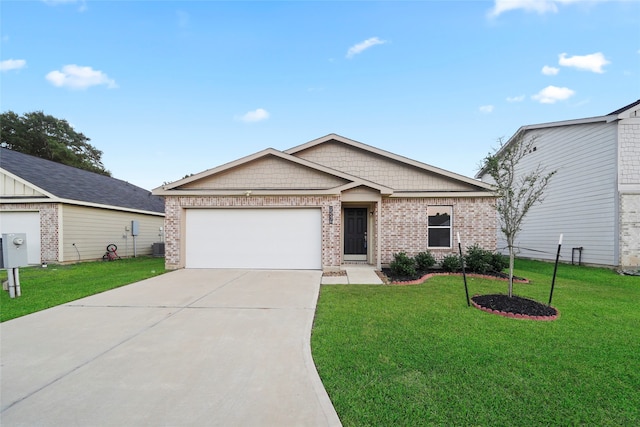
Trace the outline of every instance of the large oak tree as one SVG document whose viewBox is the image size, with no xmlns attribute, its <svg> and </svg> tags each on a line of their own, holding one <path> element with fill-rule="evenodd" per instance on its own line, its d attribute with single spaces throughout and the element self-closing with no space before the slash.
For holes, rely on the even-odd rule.
<svg viewBox="0 0 640 427">
<path fill-rule="evenodd" d="M 80 132 L 76 132 L 72 126 L 65 120 L 56 118 L 41 111 L 26 113 L 21 116 L 12 111 L 8 111 L 0 115 L 1 135 L 0 145 L 9 149 L 75 167 L 109 176 L 111 175 L 109 171 L 105 169 L 101 159 L 103 153 L 95 147 L 89 143 L 90 139 Z"/>
</svg>

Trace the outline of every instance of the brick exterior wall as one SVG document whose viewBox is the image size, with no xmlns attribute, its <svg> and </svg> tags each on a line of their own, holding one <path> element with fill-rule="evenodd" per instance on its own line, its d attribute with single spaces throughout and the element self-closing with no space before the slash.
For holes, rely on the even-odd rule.
<svg viewBox="0 0 640 427">
<path fill-rule="evenodd" d="M 464 247 L 477 244 L 486 249 L 496 250 L 496 219 L 494 198 L 388 198 L 382 199 L 381 206 L 374 204 L 373 214 L 375 219 L 380 208 L 380 236 L 375 236 L 381 243 L 381 264 L 388 264 L 392 259 L 393 254 L 402 251 L 412 256 L 427 249 L 427 206 L 453 206 L 453 233 L 460 233 Z M 165 196 L 165 234 L 166 238 L 165 261 L 167 269 L 175 269 L 184 267 L 184 261 L 181 257 L 181 239 L 183 234 L 184 210 L 190 208 L 241 207 L 320 207 L 322 211 L 322 263 L 324 270 L 339 267 L 342 262 L 341 198 L 337 196 L 254 196 L 250 197 L 182 196 Z M 438 260 L 446 255 L 457 251 L 455 240 L 452 248 L 430 250 Z M 329 207 L 333 207 L 333 222 L 329 221 Z M 373 258 L 377 256 L 374 249 Z M 377 222 L 373 229 L 377 230 Z"/>
<path fill-rule="evenodd" d="M 393 261 L 393 253 L 404 252 L 411 256 L 427 250 L 428 224 L 428 217 L 427 210 L 428 206 L 453 206 L 452 224 L 453 247 L 445 249 L 428 249 L 437 260 L 441 260 L 445 255 L 458 253 L 456 234 L 460 233 L 463 249 L 476 244 L 488 250 L 496 250 L 497 225 L 494 198 L 429 198 L 423 199 L 407 198 L 382 199 L 381 220 L 381 263 L 385 265 Z"/>
<path fill-rule="evenodd" d="M 638 268 L 640 265 L 640 194 L 622 194 L 620 197 L 620 265 L 623 267 L 631 267 Z"/>
<path fill-rule="evenodd" d="M 619 197 L 620 207 L 619 220 L 620 227 L 619 244 L 620 266 L 625 267 L 638 268 L 640 264 L 640 196 L 639 192 L 640 188 L 640 119 L 636 118 L 622 120 L 618 128 L 619 154 L 619 185 L 624 186 Z M 628 193 L 626 188 L 636 189 Z"/>
<path fill-rule="evenodd" d="M 39 211 L 40 217 L 41 252 L 40 256 L 42 262 L 52 263 L 60 261 L 59 246 L 60 237 L 59 234 L 59 205 L 55 203 L 25 203 L 23 204 L 6 204 L 2 205 L 1 209 L 7 211 Z"/>
<path fill-rule="evenodd" d="M 221 197 L 212 196 L 192 197 L 176 197 L 166 196 L 165 201 L 165 263 L 167 269 L 184 268 L 184 262 L 181 258 L 181 237 L 183 232 L 182 227 L 184 223 L 184 208 L 247 207 L 320 207 L 322 212 L 322 262 L 323 268 L 338 267 L 341 263 L 341 221 L 340 200 L 339 196 L 283 196 Z M 333 220 L 331 224 L 329 218 L 329 206 L 333 206 Z"/>
</svg>

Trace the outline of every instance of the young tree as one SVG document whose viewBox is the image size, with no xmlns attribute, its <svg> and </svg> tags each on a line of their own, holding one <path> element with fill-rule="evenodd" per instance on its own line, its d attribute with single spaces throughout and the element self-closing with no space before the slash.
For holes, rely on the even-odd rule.
<svg viewBox="0 0 640 427">
<path fill-rule="evenodd" d="M 75 131 L 71 125 L 65 120 L 56 118 L 50 115 L 46 115 L 41 111 L 26 113 L 21 117 L 12 111 L 9 111 L 0 115 L 1 135 L 0 145 L 9 149 L 75 167 L 110 176 L 110 172 L 106 170 L 101 160 L 102 152 L 89 143 L 90 139 L 81 133 Z"/>
<path fill-rule="evenodd" d="M 494 182 L 497 196 L 496 207 L 500 221 L 501 230 L 506 239 L 509 252 L 509 275 L 508 294 L 511 298 L 513 294 L 513 275 L 515 251 L 514 243 L 517 235 L 521 230 L 523 220 L 533 205 L 543 202 L 543 194 L 552 177 L 558 171 L 547 172 L 543 166 L 539 164 L 528 172 L 520 171 L 518 166 L 523 158 L 535 150 L 536 135 L 526 139 L 524 132 L 520 132 L 510 143 L 505 144 L 503 139 L 499 139 L 500 147 L 486 157 L 481 170 L 490 175 Z"/>
</svg>

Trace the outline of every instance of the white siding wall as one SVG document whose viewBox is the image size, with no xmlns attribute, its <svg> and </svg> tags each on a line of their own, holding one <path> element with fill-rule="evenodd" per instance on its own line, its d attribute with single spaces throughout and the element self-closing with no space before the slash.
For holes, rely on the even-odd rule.
<svg viewBox="0 0 640 427">
<path fill-rule="evenodd" d="M 544 202 L 534 206 L 526 217 L 516 243 L 522 248 L 519 256 L 523 257 L 553 260 L 556 254 L 559 235 L 564 233 L 561 260 L 571 262 L 572 247 L 583 247 L 582 263 L 618 266 L 618 231 L 616 226 L 617 210 L 617 135 L 616 124 L 596 123 L 532 130 L 526 136 L 538 135 L 535 151 L 523 159 L 520 166 L 524 173 L 541 163 L 549 171 L 558 170 L 546 190 Z M 498 248 L 506 247 L 506 243 L 499 231 Z"/>
<path fill-rule="evenodd" d="M 9 176 L 4 173 L 0 173 L 0 194 L 4 197 L 16 196 L 31 197 L 43 197 L 43 194 L 37 191 L 31 187 L 20 182 Z"/>
<path fill-rule="evenodd" d="M 131 220 L 139 220 L 140 234 L 136 238 L 136 254 L 139 256 L 152 254 L 152 243 L 161 241 L 159 234 L 159 229 L 164 226 L 164 217 L 78 206 L 64 205 L 62 212 L 62 262 L 73 262 L 81 260 L 100 259 L 106 251 L 106 246 L 111 243 L 117 244 L 118 254 L 122 257 L 129 257 L 134 255 L 133 239 L 130 229 L 126 232 L 125 227 L 131 227 Z"/>
</svg>

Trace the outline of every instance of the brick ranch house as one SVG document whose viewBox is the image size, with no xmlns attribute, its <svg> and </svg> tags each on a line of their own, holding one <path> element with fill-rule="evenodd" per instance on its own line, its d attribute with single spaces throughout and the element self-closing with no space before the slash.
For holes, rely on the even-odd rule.
<svg viewBox="0 0 640 427">
<path fill-rule="evenodd" d="M 489 184 L 450 172 L 334 134 L 331 134 L 284 151 L 268 149 L 154 189 L 153 194 L 165 197 L 165 259 L 167 269 L 190 268 L 252 268 L 337 270 L 343 263 L 365 263 L 380 268 L 392 261 L 394 253 L 405 252 L 411 256 L 428 249 L 438 259 L 457 251 L 456 233 L 460 233 L 464 247 L 476 244 L 488 250 L 496 250 L 496 228 L 495 197 Z"/>
<path fill-rule="evenodd" d="M 149 191 L 121 180 L 0 147 L 0 233 L 26 233 L 28 263 L 36 265 L 43 263 L 70 263 L 101 259 L 109 243 L 117 244 L 119 256 L 152 255 L 152 245 L 160 240 L 164 221 L 164 204 L 162 198 L 152 195 Z M 134 236 L 131 227 L 134 220 L 139 226 L 138 235 Z"/>
</svg>

